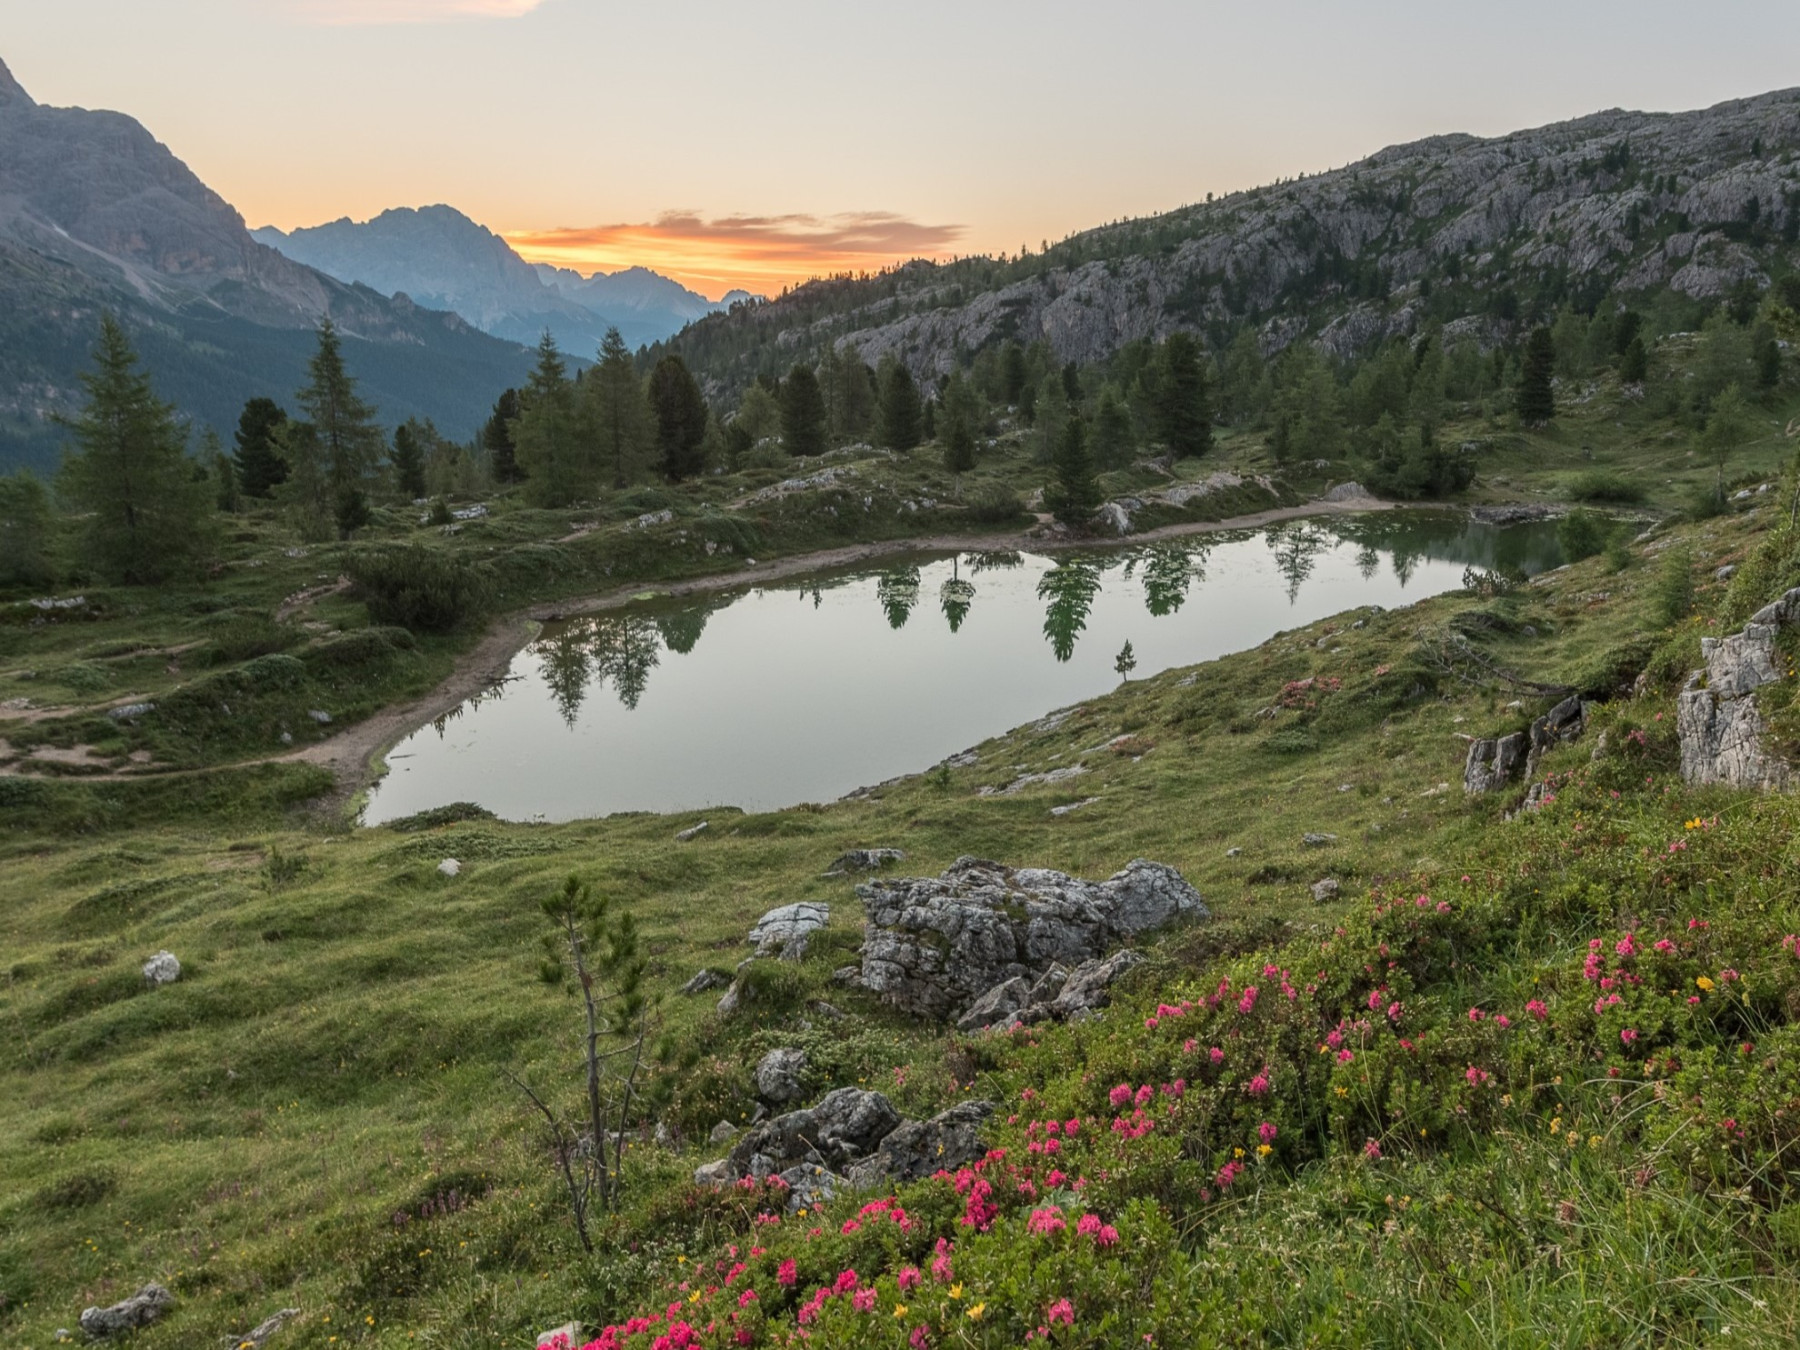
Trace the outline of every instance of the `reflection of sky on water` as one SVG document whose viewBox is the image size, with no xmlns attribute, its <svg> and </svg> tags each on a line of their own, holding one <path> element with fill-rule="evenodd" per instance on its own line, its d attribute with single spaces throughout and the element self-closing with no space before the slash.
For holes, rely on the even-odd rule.
<svg viewBox="0 0 1800 1350">
<path fill-rule="evenodd" d="M 453 801 L 476 801 L 508 819 L 571 819 L 631 810 L 668 811 L 727 804 L 756 810 L 836 797 L 856 787 L 910 772 L 1053 709 L 1105 692 L 1119 683 L 1112 664 L 1126 640 L 1133 644 L 1139 678 L 1255 646 L 1274 633 L 1361 605 L 1395 606 L 1459 586 L 1465 565 L 1520 567 L 1533 572 L 1556 563 L 1553 536 L 1544 527 L 1483 527 L 1454 516 L 1396 514 L 1293 523 L 1258 533 L 1191 537 L 1160 546 L 1080 555 L 969 555 L 898 562 L 880 571 L 843 574 L 732 594 L 685 607 L 648 605 L 555 627 L 514 659 L 510 684 L 397 745 L 364 817 L 373 824 Z"/>
</svg>

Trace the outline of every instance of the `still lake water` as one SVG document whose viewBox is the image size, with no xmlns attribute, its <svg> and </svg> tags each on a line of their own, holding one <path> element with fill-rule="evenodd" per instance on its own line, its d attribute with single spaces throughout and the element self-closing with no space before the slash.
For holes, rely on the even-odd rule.
<svg viewBox="0 0 1800 1350">
<path fill-rule="evenodd" d="M 680 601 L 649 602 L 553 625 L 514 658 L 506 683 L 406 738 L 388 755 L 390 770 L 372 792 L 363 819 L 373 825 L 446 803 L 473 800 L 506 819 L 560 821 L 634 810 L 673 811 L 728 804 L 755 811 L 833 799 L 861 786 L 922 769 L 1002 731 L 1118 686 L 1114 660 L 1129 640 L 1141 678 L 1256 646 L 1272 635 L 1360 605 L 1393 607 L 1459 587 L 1465 566 L 1510 566 L 1532 574 L 1560 563 L 1553 532 L 1545 523 L 1492 527 L 1455 515 L 1397 512 L 1290 522 L 1263 529 L 1048 557 L 1026 553 L 927 555 Z"/>
</svg>

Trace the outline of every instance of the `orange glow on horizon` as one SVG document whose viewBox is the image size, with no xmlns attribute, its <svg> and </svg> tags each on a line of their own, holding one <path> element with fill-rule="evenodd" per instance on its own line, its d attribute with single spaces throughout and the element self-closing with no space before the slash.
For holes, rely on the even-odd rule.
<svg viewBox="0 0 1800 1350">
<path fill-rule="evenodd" d="M 914 259 L 950 257 L 950 245 L 962 237 L 964 227 L 923 225 L 890 213 L 869 212 L 823 217 L 800 215 L 704 218 L 694 213 L 668 213 L 649 223 L 507 232 L 503 237 L 527 261 L 571 268 L 586 275 L 641 265 L 716 300 L 733 288 L 774 296 L 784 287 L 831 274 L 869 272 Z"/>
</svg>

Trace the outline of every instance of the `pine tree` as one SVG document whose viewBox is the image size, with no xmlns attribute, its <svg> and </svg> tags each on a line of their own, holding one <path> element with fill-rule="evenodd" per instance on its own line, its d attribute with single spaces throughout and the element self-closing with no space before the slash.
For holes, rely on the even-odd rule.
<svg viewBox="0 0 1800 1350">
<path fill-rule="evenodd" d="M 496 484 L 509 484 L 523 481 L 525 474 L 517 461 L 513 427 L 521 412 L 519 392 L 509 387 L 500 396 L 482 432 L 482 445 L 488 456 L 490 471 Z"/>
<path fill-rule="evenodd" d="M 1073 528 L 1086 524 L 1103 499 L 1088 445 L 1088 430 L 1084 419 L 1076 413 L 1068 417 L 1053 460 L 1051 481 L 1046 487 L 1045 502 L 1059 521 Z"/>
<path fill-rule="evenodd" d="M 823 454 L 826 448 L 826 423 L 824 402 L 817 377 L 811 369 L 803 365 L 796 365 L 783 383 L 780 397 L 782 438 L 788 453 L 795 458 Z"/>
<path fill-rule="evenodd" d="M 1166 339 L 1160 355 L 1156 393 L 1157 431 L 1170 452 L 1179 458 L 1202 455 L 1212 447 L 1212 414 L 1209 390 L 1200 347 L 1190 334 L 1177 332 Z"/>
<path fill-rule="evenodd" d="M 615 488 L 624 488 L 644 470 L 653 436 L 644 391 L 631 356 L 616 326 L 608 329 L 599 352 L 599 362 L 582 380 L 588 423 L 598 450 L 600 471 L 610 475 Z"/>
<path fill-rule="evenodd" d="M 427 492 L 423 451 L 414 428 L 414 423 L 410 420 L 395 429 L 391 455 L 391 463 L 397 488 L 405 499 L 412 501 L 424 497 Z"/>
<path fill-rule="evenodd" d="M 908 452 L 921 444 L 923 438 L 922 403 L 916 383 L 904 363 L 891 355 L 883 359 L 878 376 L 881 392 L 878 420 L 878 440 L 883 447 L 900 452 Z"/>
<path fill-rule="evenodd" d="M 1555 413 L 1553 383 L 1556 361 L 1556 350 L 1553 335 L 1549 328 L 1540 326 L 1532 331 L 1525 346 L 1516 408 L 1521 421 L 1529 425 L 1543 425 L 1553 420 Z"/>
<path fill-rule="evenodd" d="M 1000 375 L 1002 400 L 1009 406 L 1019 406 L 1030 380 L 1024 350 L 1016 341 L 1009 341 L 1001 353 Z"/>
<path fill-rule="evenodd" d="M 1136 667 L 1137 661 L 1130 641 L 1128 639 L 1115 660 L 1115 670 L 1120 676 L 1122 681 L 1128 681 L 1131 673 Z"/>
<path fill-rule="evenodd" d="M 648 384 L 648 397 L 654 420 L 659 469 L 673 483 L 700 473 L 704 468 L 703 445 L 707 431 L 708 409 L 699 387 L 680 356 L 671 353 L 660 360 L 653 371 Z"/>
<path fill-rule="evenodd" d="M 43 586 L 54 582 L 55 571 L 50 558 L 51 511 L 48 493 L 38 478 L 20 472 L 0 477 L 0 586 Z"/>
<path fill-rule="evenodd" d="M 272 489 L 285 481 L 288 475 L 288 466 L 277 450 L 277 433 L 289 421 L 286 412 L 270 398 L 251 398 L 243 407 L 234 437 L 236 445 L 235 464 L 239 488 L 245 496 L 262 499 L 269 498 Z"/>
<path fill-rule="evenodd" d="M 194 572 L 210 545 L 212 509 L 206 484 L 185 453 L 185 435 L 170 406 L 157 400 L 121 325 L 106 315 L 93 356 L 95 369 L 81 376 L 87 395 L 86 407 L 66 422 L 78 449 L 64 460 L 59 482 L 60 492 L 75 511 L 86 515 L 83 549 L 88 562 L 104 580 L 143 585 Z"/>
<path fill-rule="evenodd" d="M 1634 335 L 1622 353 L 1619 366 L 1620 381 L 1627 384 L 1642 384 L 1647 378 L 1649 365 L 1648 350 L 1641 336 Z"/>
</svg>

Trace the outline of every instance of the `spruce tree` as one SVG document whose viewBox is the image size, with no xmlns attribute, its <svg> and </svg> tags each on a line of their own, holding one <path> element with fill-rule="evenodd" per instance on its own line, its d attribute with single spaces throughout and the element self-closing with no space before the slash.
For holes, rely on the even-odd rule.
<svg viewBox="0 0 1800 1350">
<path fill-rule="evenodd" d="M 582 380 L 587 422 L 599 457 L 598 472 L 610 475 L 614 488 L 624 488 L 645 469 L 653 437 L 643 386 L 630 353 L 617 328 L 609 328 L 599 351 L 599 362 Z"/>
<path fill-rule="evenodd" d="M 943 397 L 944 409 L 942 439 L 945 469 L 953 475 L 961 475 L 975 466 L 977 413 L 974 392 L 960 375 L 953 375 L 945 388 Z"/>
<path fill-rule="evenodd" d="M 923 408 L 917 385 L 905 364 L 893 356 L 883 358 L 878 378 L 881 391 L 878 420 L 878 438 L 882 447 L 906 453 L 921 444 L 923 437 Z"/>
<path fill-rule="evenodd" d="M 1129 462 L 1134 448 L 1134 432 L 1130 413 L 1113 385 L 1109 384 L 1102 389 L 1096 408 L 1093 441 L 1093 450 L 1098 464 L 1107 467 L 1117 467 Z"/>
<path fill-rule="evenodd" d="M 1529 425 L 1542 425 L 1552 421 L 1556 413 L 1552 383 L 1556 362 L 1556 349 L 1553 334 L 1549 328 L 1540 326 L 1532 331 L 1525 346 L 1516 408 L 1521 421 Z"/>
<path fill-rule="evenodd" d="M 671 354 L 662 358 L 653 370 L 648 386 L 648 397 L 654 420 L 659 469 L 672 483 L 696 475 L 704 469 L 703 446 L 707 430 L 708 410 L 701 390 L 679 355 Z"/>
<path fill-rule="evenodd" d="M 1085 420 L 1078 414 L 1070 414 L 1057 446 L 1052 466 L 1052 480 L 1046 487 L 1045 502 L 1059 521 L 1073 528 L 1086 524 L 1103 500 L 1088 443 L 1088 430 Z"/>
<path fill-rule="evenodd" d="M 780 396 L 782 438 L 788 453 L 795 457 L 815 456 L 824 453 L 826 447 L 826 412 L 818 378 L 808 366 L 796 365 L 783 383 Z"/>
<path fill-rule="evenodd" d="M 246 401 L 234 437 L 236 445 L 234 459 L 240 491 L 246 496 L 262 499 L 268 498 L 273 488 L 284 482 L 288 475 L 288 466 L 277 450 L 278 431 L 289 421 L 286 412 L 270 398 L 258 397 Z"/>
<path fill-rule="evenodd" d="M 1001 398 L 1009 406 L 1019 406 L 1030 380 L 1024 351 L 1016 341 L 1009 341 L 1002 351 L 1000 367 Z"/>
<path fill-rule="evenodd" d="M 1155 399 L 1159 435 L 1171 453 L 1179 458 L 1202 455 L 1212 446 L 1212 415 L 1209 389 L 1199 344 L 1190 334 L 1178 332 L 1170 336 L 1163 345 L 1159 363 Z"/>
<path fill-rule="evenodd" d="M 1619 374 L 1622 382 L 1628 384 L 1641 384 L 1647 379 L 1649 366 L 1648 351 L 1642 336 L 1634 336 L 1622 353 L 1619 365 Z"/>
<path fill-rule="evenodd" d="M 200 459 L 213 480 L 216 509 L 222 513 L 235 513 L 240 507 L 240 490 L 233 460 L 224 451 L 221 439 L 215 428 L 207 427 L 203 433 Z"/>
<path fill-rule="evenodd" d="M 591 475 L 583 474 L 578 442 L 580 436 L 576 385 L 567 378 L 567 369 L 553 336 L 546 330 L 538 346 L 538 358 L 524 390 L 519 395 L 519 415 L 510 425 L 517 464 L 523 475 L 528 499 L 537 506 L 560 507 L 571 504 L 592 489 Z"/>
<path fill-rule="evenodd" d="M 81 376 L 87 395 L 85 407 L 66 423 L 78 448 L 63 461 L 59 491 L 75 512 L 85 515 L 83 549 L 86 560 L 103 580 L 144 585 L 195 572 L 210 544 L 212 506 L 207 485 L 185 453 L 185 435 L 171 407 L 156 398 L 122 327 L 110 315 L 103 318 L 100 337 L 93 354 L 95 369 Z"/>
<path fill-rule="evenodd" d="M 496 483 L 504 485 L 523 481 L 525 475 L 517 461 L 513 427 L 520 414 L 519 392 L 509 387 L 500 395 L 482 432 L 482 445 L 488 456 L 491 475 Z"/>
<path fill-rule="evenodd" d="M 391 455 L 391 463 L 397 487 L 403 497 L 410 501 L 424 497 L 427 493 L 423 450 L 410 420 L 395 429 Z"/>
</svg>

